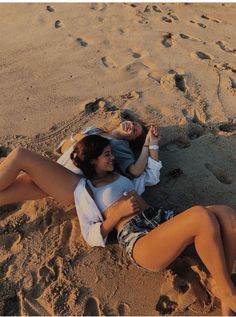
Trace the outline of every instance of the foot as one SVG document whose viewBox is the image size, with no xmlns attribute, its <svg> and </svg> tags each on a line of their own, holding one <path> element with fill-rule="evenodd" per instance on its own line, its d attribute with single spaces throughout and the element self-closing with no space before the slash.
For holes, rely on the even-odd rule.
<svg viewBox="0 0 236 317">
<path fill-rule="evenodd" d="M 235 316 L 235 313 L 228 307 L 223 303 L 221 301 L 221 310 L 222 316 Z"/>
<path fill-rule="evenodd" d="M 222 294 L 217 287 L 216 283 L 215 282 L 211 277 L 208 281 L 207 287 L 211 294 L 216 297 L 220 299 L 221 303 L 221 308 L 222 316 L 235 316 L 234 309 L 235 309 L 234 307 L 232 311 L 232 307 L 228 305 L 228 302 L 222 298 Z"/>
</svg>

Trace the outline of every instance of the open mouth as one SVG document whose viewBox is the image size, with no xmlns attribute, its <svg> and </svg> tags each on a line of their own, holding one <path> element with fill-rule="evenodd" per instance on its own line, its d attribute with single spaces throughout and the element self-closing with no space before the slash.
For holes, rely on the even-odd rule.
<svg viewBox="0 0 236 317">
<path fill-rule="evenodd" d="M 132 132 L 133 128 L 133 124 L 130 122 L 124 122 L 122 125 L 123 130 L 127 133 L 128 133 Z"/>
</svg>

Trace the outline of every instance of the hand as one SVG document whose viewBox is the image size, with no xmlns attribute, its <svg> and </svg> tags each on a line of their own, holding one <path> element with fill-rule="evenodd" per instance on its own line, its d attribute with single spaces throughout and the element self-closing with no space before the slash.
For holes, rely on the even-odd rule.
<svg viewBox="0 0 236 317">
<path fill-rule="evenodd" d="M 149 145 L 158 144 L 161 138 L 160 133 L 157 127 L 153 125 L 152 124 L 148 131 L 145 142 L 146 145 Z"/>
<path fill-rule="evenodd" d="M 138 213 L 140 210 L 139 204 L 134 195 L 130 196 L 126 199 L 123 200 L 124 203 L 123 208 L 122 215 L 123 217 L 130 216 L 130 215 Z"/>
<path fill-rule="evenodd" d="M 111 217 L 117 220 L 118 221 L 127 216 L 129 216 L 136 213 L 140 211 L 139 205 L 137 200 L 133 194 L 131 192 L 128 196 L 124 196 L 118 200 L 118 201 L 113 204 L 105 211 L 104 216 L 106 219 Z"/>
<path fill-rule="evenodd" d="M 158 144 L 161 138 L 160 132 L 159 131 L 157 127 L 152 125 L 150 128 L 151 133 L 150 138 L 150 145 L 153 144 L 151 145 L 155 144 Z"/>
</svg>

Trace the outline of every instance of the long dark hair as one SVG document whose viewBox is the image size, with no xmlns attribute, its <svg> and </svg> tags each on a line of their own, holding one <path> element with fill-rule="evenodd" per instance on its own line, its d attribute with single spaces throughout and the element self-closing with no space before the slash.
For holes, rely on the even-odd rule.
<svg viewBox="0 0 236 317">
<path fill-rule="evenodd" d="M 96 174 L 94 166 L 91 162 L 93 159 L 97 159 L 102 153 L 105 147 L 109 145 L 110 145 L 110 141 L 107 139 L 99 135 L 88 135 L 90 136 L 86 136 L 81 140 L 77 143 L 73 151 L 70 156 L 70 157 L 72 161 L 75 166 L 81 169 L 84 174 L 85 177 L 89 178 L 93 178 Z"/>
</svg>

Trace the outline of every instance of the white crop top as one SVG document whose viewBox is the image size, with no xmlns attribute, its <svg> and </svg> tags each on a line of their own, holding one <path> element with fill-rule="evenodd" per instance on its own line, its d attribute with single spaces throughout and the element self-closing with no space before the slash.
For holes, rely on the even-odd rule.
<svg viewBox="0 0 236 317">
<path fill-rule="evenodd" d="M 87 182 L 92 191 L 94 195 L 94 199 L 97 205 L 101 212 L 103 212 L 115 202 L 121 198 L 126 193 L 128 193 L 135 190 L 133 184 L 128 178 L 118 174 L 118 178 L 114 181 L 106 185 L 99 187 L 94 187 L 91 181 L 87 179 Z"/>
</svg>

